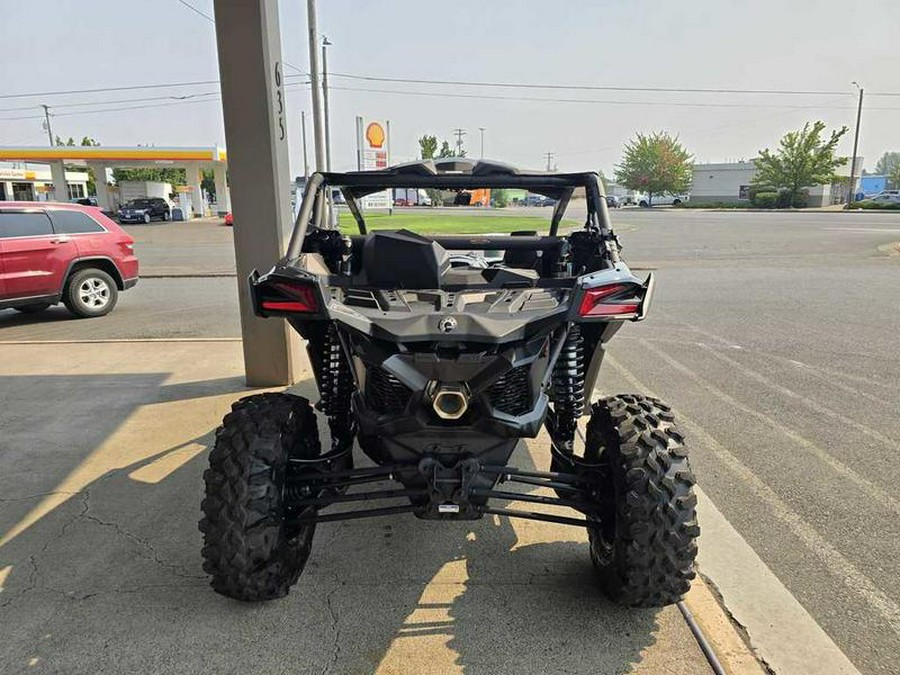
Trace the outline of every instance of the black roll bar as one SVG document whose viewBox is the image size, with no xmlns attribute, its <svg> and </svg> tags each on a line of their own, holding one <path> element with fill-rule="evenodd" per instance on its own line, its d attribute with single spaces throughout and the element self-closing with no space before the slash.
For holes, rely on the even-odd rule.
<svg viewBox="0 0 900 675">
<path fill-rule="evenodd" d="M 320 187 L 324 180 L 324 176 L 320 173 L 314 173 L 307 183 L 302 203 L 296 219 L 287 250 L 286 256 L 289 260 L 295 258 L 300 254 L 307 229 L 312 214 L 314 203 L 317 197 Z"/>
</svg>

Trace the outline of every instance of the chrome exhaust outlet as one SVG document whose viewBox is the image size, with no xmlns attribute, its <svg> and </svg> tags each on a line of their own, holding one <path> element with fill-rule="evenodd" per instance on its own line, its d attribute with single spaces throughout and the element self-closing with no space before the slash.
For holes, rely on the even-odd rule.
<svg viewBox="0 0 900 675">
<path fill-rule="evenodd" d="M 455 384 L 445 384 L 439 385 L 435 382 L 432 395 L 432 402 L 433 408 L 437 416 L 446 420 L 455 420 L 461 418 L 466 412 L 468 408 L 469 397 L 467 388 L 463 385 Z"/>
</svg>

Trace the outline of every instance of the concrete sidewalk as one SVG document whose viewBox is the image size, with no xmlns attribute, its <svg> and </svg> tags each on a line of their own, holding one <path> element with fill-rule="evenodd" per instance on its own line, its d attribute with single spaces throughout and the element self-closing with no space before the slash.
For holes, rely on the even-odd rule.
<svg viewBox="0 0 900 675">
<path fill-rule="evenodd" d="M 584 533 L 576 528 L 502 518 L 446 524 L 399 517 L 319 525 L 307 570 L 287 599 L 260 605 L 237 604 L 213 593 L 200 566 L 199 506 L 207 448 L 218 423 L 232 401 L 245 395 L 238 342 L 168 342 L 48 345 L 0 344 L 0 427 L 0 532 L 5 533 L 0 546 L 0 672 L 139 673 L 307 673 L 672 673 L 689 675 L 712 672 L 677 608 L 629 611 L 606 602 L 593 581 Z M 706 628 L 728 634 L 721 610 L 701 583 L 691 594 L 693 610 Z M 523 468 L 547 463 L 538 442 L 518 449 L 514 460 Z M 762 672 L 738 640 L 730 672 Z M 309 379 L 294 389 L 315 399 Z"/>
</svg>

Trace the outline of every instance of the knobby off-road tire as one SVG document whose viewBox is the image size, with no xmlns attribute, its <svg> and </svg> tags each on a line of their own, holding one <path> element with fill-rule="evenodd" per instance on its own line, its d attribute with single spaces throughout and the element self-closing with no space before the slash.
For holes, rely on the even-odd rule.
<svg viewBox="0 0 900 675">
<path fill-rule="evenodd" d="M 286 394 L 262 394 L 248 397 L 236 402 L 216 433 L 216 440 L 204 475 L 206 495 L 202 503 L 203 516 L 199 528 L 204 534 L 203 569 L 212 576 L 211 585 L 217 593 L 242 601 L 263 601 L 285 596 L 298 578 L 309 556 L 315 528 L 314 524 L 288 526 L 283 519 L 283 489 L 288 457 L 314 458 L 321 452 L 313 409 L 306 399 Z"/>
<path fill-rule="evenodd" d="M 607 474 L 600 494 L 606 493 L 605 507 L 601 515 L 602 523 L 588 529 L 592 561 L 606 593 L 619 604 L 637 607 L 663 606 L 679 601 L 695 576 L 694 563 L 697 552 L 696 496 L 693 491 L 695 479 L 689 465 L 683 438 L 675 425 L 671 408 L 657 399 L 634 395 L 621 395 L 603 399 L 593 405 L 587 431 L 585 459 L 607 466 Z"/>
</svg>

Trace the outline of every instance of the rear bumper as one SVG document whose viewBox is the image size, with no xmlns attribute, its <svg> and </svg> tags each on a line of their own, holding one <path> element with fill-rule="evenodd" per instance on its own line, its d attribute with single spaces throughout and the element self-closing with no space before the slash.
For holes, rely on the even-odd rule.
<svg viewBox="0 0 900 675">
<path fill-rule="evenodd" d="M 138 282 L 139 278 L 137 276 L 132 278 L 123 280 L 123 289 L 129 289 L 135 286 Z"/>
</svg>

